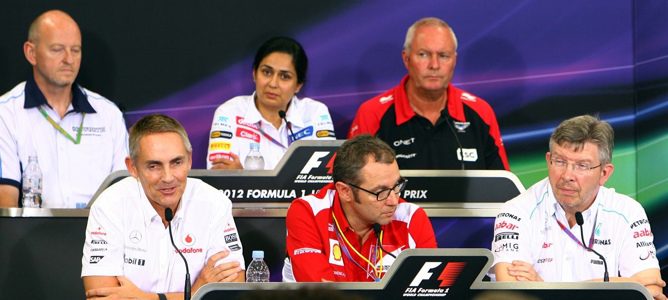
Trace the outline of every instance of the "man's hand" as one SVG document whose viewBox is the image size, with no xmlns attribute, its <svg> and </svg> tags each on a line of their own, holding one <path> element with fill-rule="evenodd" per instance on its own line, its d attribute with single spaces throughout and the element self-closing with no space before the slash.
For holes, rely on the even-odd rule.
<svg viewBox="0 0 668 300">
<path fill-rule="evenodd" d="M 212 161 L 212 167 L 211 169 L 223 170 L 236 169 L 243 169 L 243 167 L 240 162 L 239 157 L 239 156 L 231 152 L 230 153 L 230 159 L 223 158 L 219 158 Z"/>
<path fill-rule="evenodd" d="M 667 299 L 663 293 L 663 289 L 666 285 L 665 281 L 661 279 L 660 273 L 658 269 L 649 269 L 637 273 L 629 278 L 634 281 L 639 283 L 646 287 L 654 299 L 661 300 Z"/>
<path fill-rule="evenodd" d="M 238 261 L 226 262 L 222 262 L 218 263 L 219 261 L 224 259 L 230 254 L 230 250 L 223 250 L 211 256 L 201 271 L 193 286 L 193 292 L 198 290 L 202 286 L 208 283 L 217 282 L 226 282 L 241 281 L 243 280 L 242 269 Z"/>
<path fill-rule="evenodd" d="M 120 285 L 121 286 L 115 287 L 105 287 L 93 289 L 86 291 L 86 298 L 90 300 L 91 299 L 114 298 L 115 299 L 155 299 L 156 294 L 147 293 L 141 290 L 128 279 L 123 276 L 116 276 L 117 279 Z"/>
<path fill-rule="evenodd" d="M 512 264 L 508 266 L 507 270 L 509 275 L 514 277 L 518 281 L 533 281 L 542 282 L 543 280 L 530 263 L 522 261 L 516 260 L 512 262 Z"/>
</svg>

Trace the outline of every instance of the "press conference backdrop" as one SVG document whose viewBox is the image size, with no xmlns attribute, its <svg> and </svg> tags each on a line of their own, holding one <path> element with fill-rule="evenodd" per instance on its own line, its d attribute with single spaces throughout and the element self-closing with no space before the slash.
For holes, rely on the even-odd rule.
<svg viewBox="0 0 668 300">
<path fill-rule="evenodd" d="M 665 169 L 668 164 L 668 127 L 668 30 L 668 2 L 661 0 L 596 0 L 564 3 L 558 0 L 536 1 L 481 0 L 373 1 L 266 1 L 252 0 L 240 2 L 204 1 L 189 3 L 178 1 L 87 1 L 63 0 L 47 1 L 8 1 L 0 11 L 0 94 L 31 74 L 21 50 L 29 24 L 42 10 L 61 8 L 72 14 L 83 30 L 84 56 L 79 79 L 81 84 L 110 98 L 124 110 L 128 125 L 144 115 L 154 112 L 168 113 L 183 122 L 192 138 L 196 168 L 204 167 L 208 133 L 215 108 L 227 99 L 252 92 L 251 59 L 258 45 L 270 36 L 287 35 L 297 38 L 307 50 L 311 64 L 306 84 L 299 94 L 323 101 L 328 105 L 335 123 L 338 138 L 343 138 L 360 102 L 395 85 L 405 73 L 400 54 L 406 28 L 422 16 L 436 16 L 447 20 L 457 32 L 459 42 L 457 67 L 453 83 L 489 101 L 497 114 L 513 171 L 527 187 L 546 175 L 544 159 L 549 133 L 559 121 L 577 114 L 594 113 L 611 122 L 616 131 L 615 171 L 608 185 L 639 200 L 646 209 L 654 228 L 667 228 L 668 220 L 659 215 L 668 208 L 668 180 Z M 667 265 L 668 245 L 657 242 L 657 254 L 663 267 Z M 655 240 L 666 241 L 668 234 L 655 231 Z"/>
</svg>

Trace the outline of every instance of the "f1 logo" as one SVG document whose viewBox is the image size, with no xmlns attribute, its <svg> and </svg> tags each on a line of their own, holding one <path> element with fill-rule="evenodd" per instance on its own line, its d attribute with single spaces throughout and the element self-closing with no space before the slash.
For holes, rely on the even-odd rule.
<svg viewBox="0 0 668 300">
<path fill-rule="evenodd" d="M 308 174 L 310 173 L 312 169 L 320 167 L 321 163 L 323 163 L 319 160 L 326 156 L 331 152 L 328 151 L 315 151 L 310 158 L 303 168 L 300 172 L 300 174 Z"/>
<path fill-rule="evenodd" d="M 452 286 L 464 268 L 466 264 L 465 262 L 448 262 L 441 273 L 437 278 L 440 282 L 439 287 Z M 442 262 L 425 262 L 420 270 L 411 282 L 409 286 L 414 287 L 419 286 L 423 281 L 431 279 L 433 272 L 429 272 L 433 269 L 439 266 Z"/>
</svg>

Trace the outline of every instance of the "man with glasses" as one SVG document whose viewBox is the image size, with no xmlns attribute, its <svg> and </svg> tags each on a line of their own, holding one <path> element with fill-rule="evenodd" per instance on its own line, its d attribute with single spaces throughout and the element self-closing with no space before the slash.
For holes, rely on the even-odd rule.
<svg viewBox="0 0 668 300">
<path fill-rule="evenodd" d="M 661 290 L 665 283 L 661 277 L 650 225 L 645 212 L 641 205 L 633 199 L 603 186 L 613 173 L 614 167 L 611 161 L 614 139 L 613 129 L 608 123 L 591 116 L 586 115 L 572 118 L 561 123 L 551 135 L 546 159 L 549 177 L 534 185 L 521 195 L 505 203 L 496 219 L 492 249 L 495 259 L 489 275 L 495 275 L 497 281 L 548 281 L 552 282 L 601 281 L 607 266 L 611 281 L 633 281 L 644 285 L 656 299 L 666 299 Z M 599 253 L 606 259 L 606 263 L 593 252 L 583 246 L 590 248 Z M 579 213 L 582 218 L 578 226 Z"/>
<path fill-rule="evenodd" d="M 288 210 L 286 219 L 287 235 L 287 256 L 283 270 L 283 281 L 376 281 L 383 277 L 401 251 L 410 248 L 433 248 L 437 247 L 432 225 L 423 209 L 399 197 L 407 182 L 400 174 L 394 151 L 382 141 L 368 135 L 359 135 L 345 142 L 337 152 L 333 167 L 333 181 L 317 193 L 294 200 Z"/>
</svg>

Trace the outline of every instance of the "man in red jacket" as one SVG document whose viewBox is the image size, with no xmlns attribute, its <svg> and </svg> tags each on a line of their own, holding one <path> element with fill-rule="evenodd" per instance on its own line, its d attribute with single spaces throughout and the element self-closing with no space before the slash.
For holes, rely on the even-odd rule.
<svg viewBox="0 0 668 300">
<path fill-rule="evenodd" d="M 360 135 L 345 142 L 337 152 L 333 167 L 333 181 L 317 193 L 294 200 L 288 210 L 286 219 L 287 235 L 287 255 L 283 271 L 283 281 L 376 281 L 383 277 L 401 251 L 411 248 L 433 248 L 437 246 L 432 226 L 424 210 L 415 204 L 407 202 L 399 197 L 407 182 L 400 175 L 394 152 L 389 146 L 377 138 L 367 135 Z"/>
<path fill-rule="evenodd" d="M 457 57 L 457 38 L 448 24 L 438 18 L 424 18 L 414 23 L 408 30 L 402 53 L 402 59 L 408 73 L 397 86 L 367 101 L 361 105 L 351 126 L 349 137 L 364 133 L 375 135 L 393 147 L 399 167 L 403 169 L 509 169 L 507 157 L 494 111 L 486 101 L 456 87 L 451 84 Z"/>
</svg>

